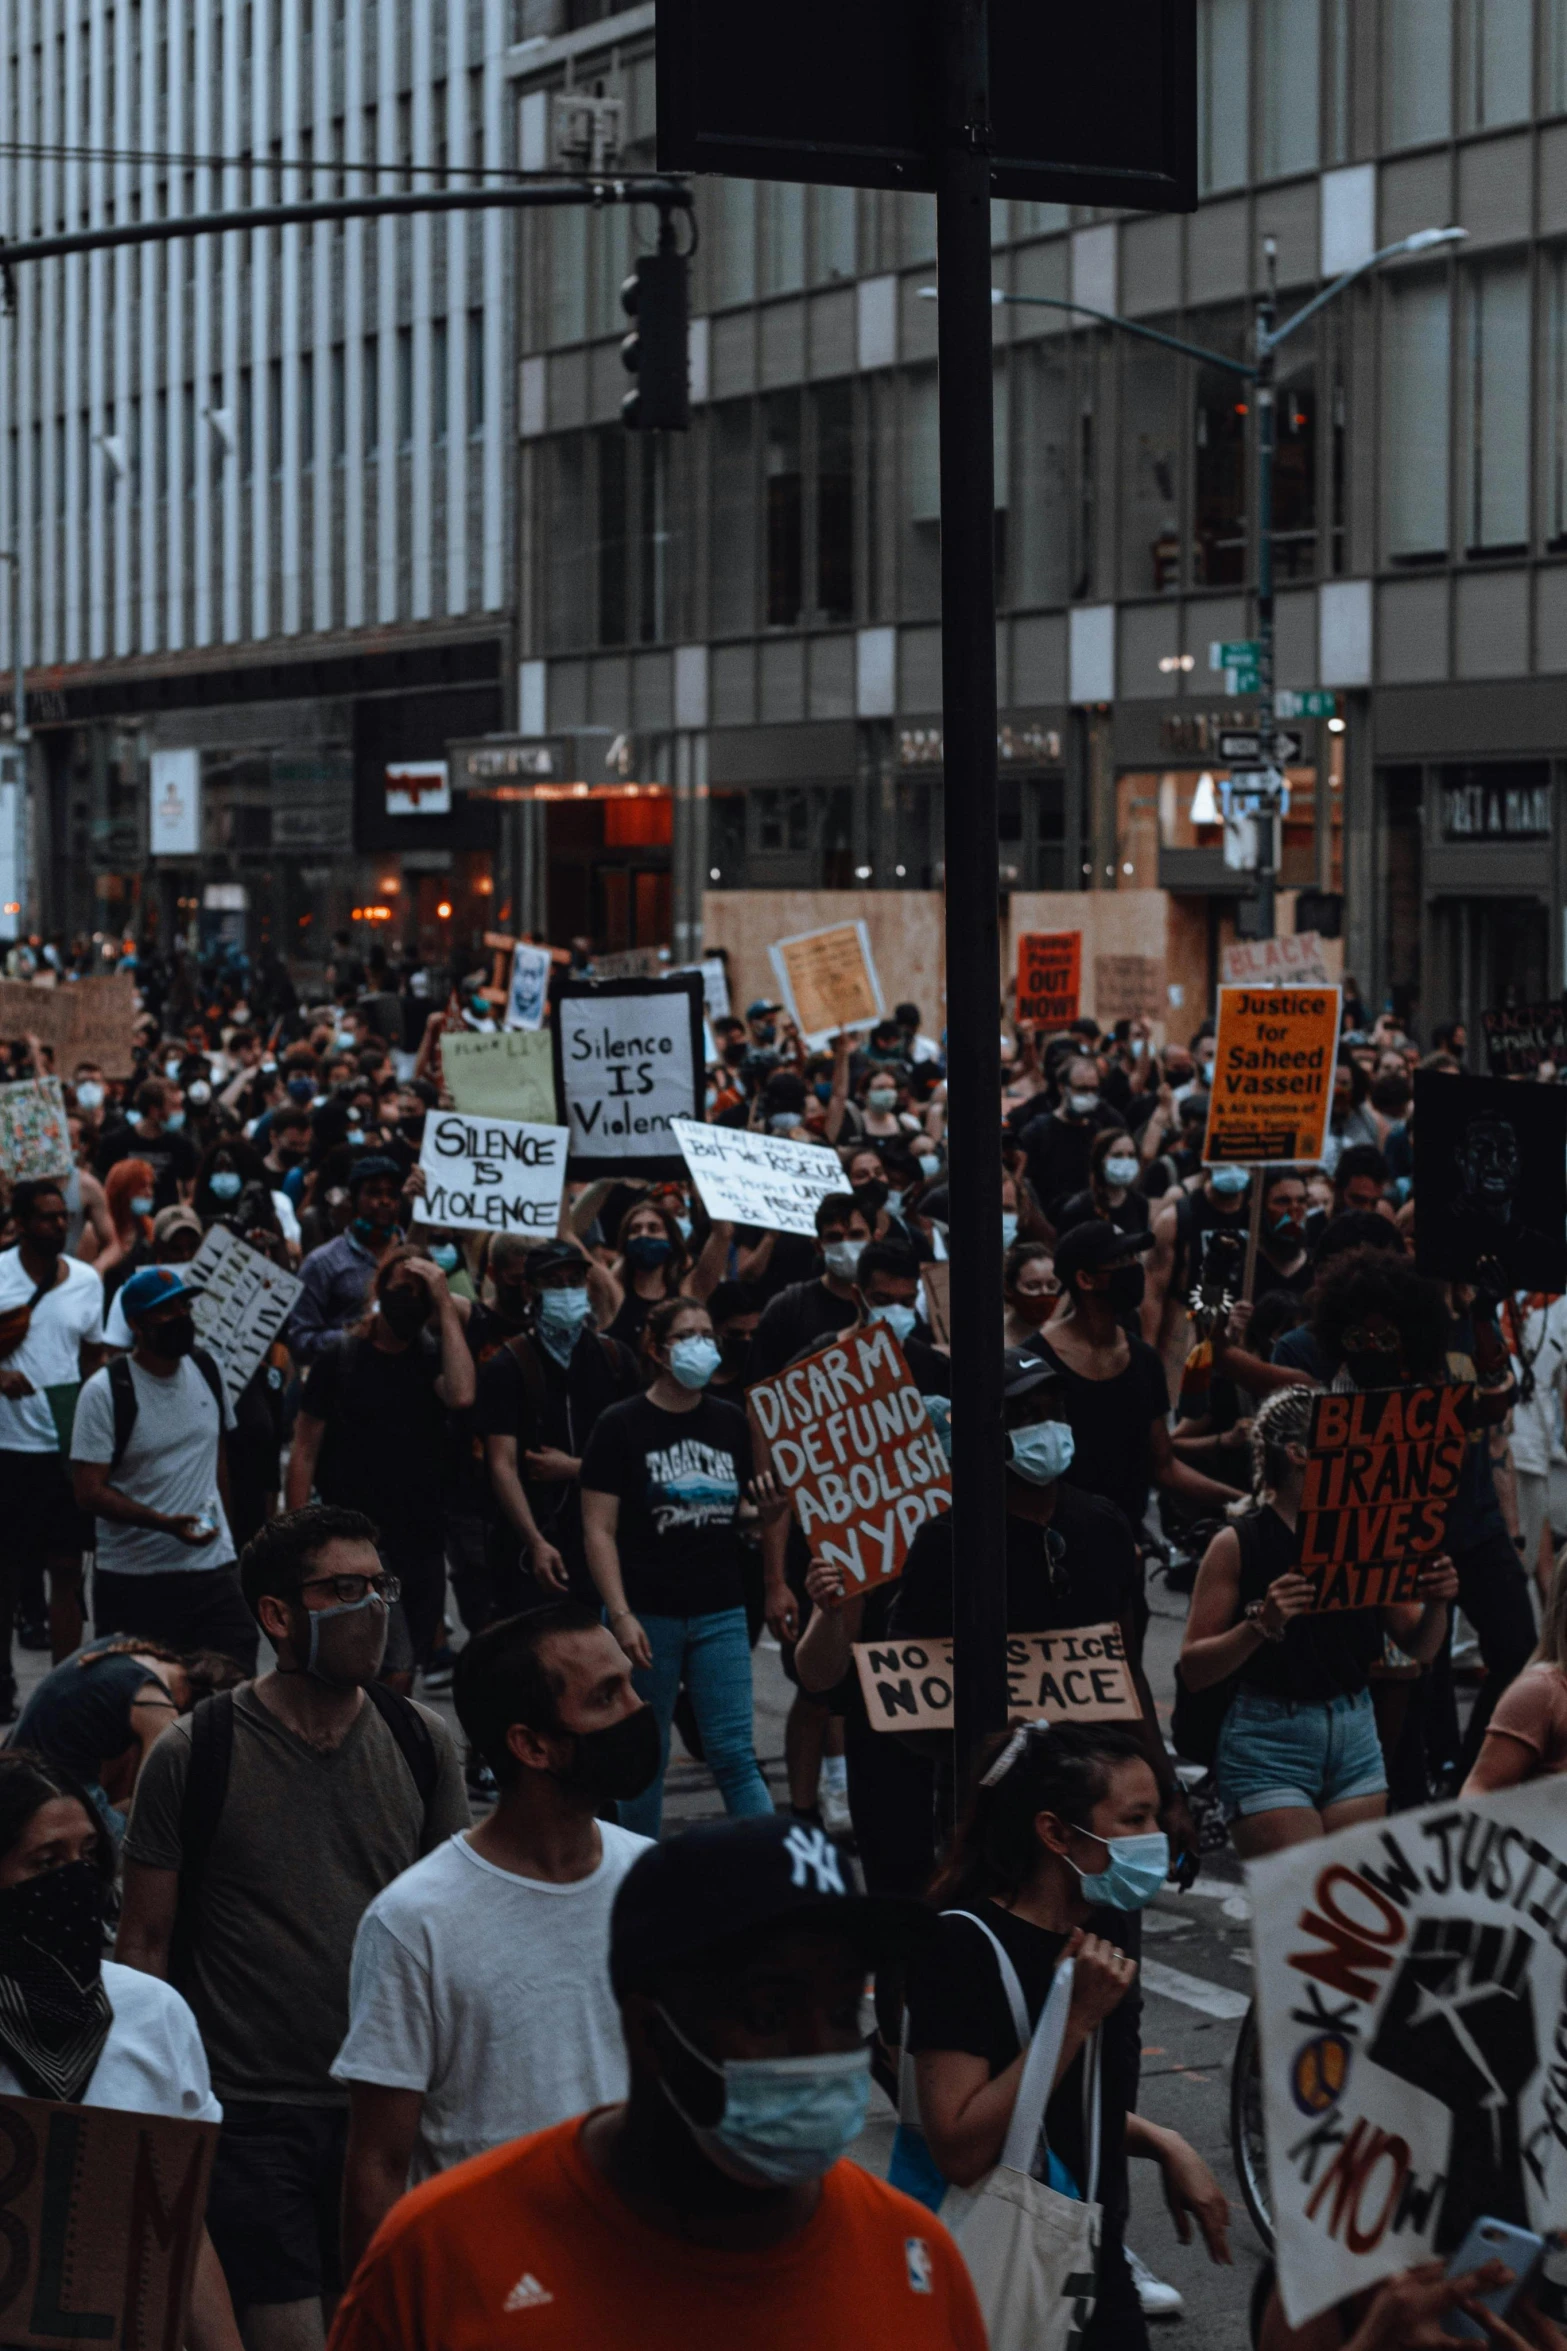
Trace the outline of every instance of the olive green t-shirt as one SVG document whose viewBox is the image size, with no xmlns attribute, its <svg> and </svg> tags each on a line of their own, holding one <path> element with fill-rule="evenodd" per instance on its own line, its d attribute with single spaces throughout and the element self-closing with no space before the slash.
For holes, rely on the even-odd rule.
<svg viewBox="0 0 1567 2351">
<path fill-rule="evenodd" d="M 195 2013 L 219 2099 L 336 2106 L 347 2098 L 329 2071 L 347 2032 L 350 1961 L 357 1927 L 369 1903 L 400 1873 L 470 1821 L 462 1768 L 442 1719 L 423 1707 L 439 1768 L 427 1811 L 392 1732 L 368 1699 L 339 1748 L 324 1753 L 303 1742 L 244 1685 L 234 1693 L 234 1744 L 227 1792 L 203 1875 L 188 1981 L 181 1986 Z M 181 1813 L 192 1748 L 189 1721 L 182 1718 L 162 1733 L 142 1764 L 124 1848 L 129 1861 L 175 1871 L 181 1864 Z"/>
</svg>

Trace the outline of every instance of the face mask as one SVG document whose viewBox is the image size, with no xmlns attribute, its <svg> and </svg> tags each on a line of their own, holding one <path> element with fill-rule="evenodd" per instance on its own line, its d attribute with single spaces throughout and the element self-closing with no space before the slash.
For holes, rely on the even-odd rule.
<svg viewBox="0 0 1567 2351">
<path fill-rule="evenodd" d="M 1142 1305 L 1145 1291 L 1145 1269 L 1139 1264 L 1113 1267 L 1107 1282 L 1105 1294 L 1113 1310 L 1118 1314 L 1129 1314 Z"/>
<path fill-rule="evenodd" d="M 82 1859 L 56 1868 L 0 1892 L 0 1935 L 20 1937 L 58 1961 L 82 1992 L 101 1981 L 106 1886 L 94 1862 Z M 58 1987 L 69 1998 L 66 1986 Z"/>
<path fill-rule="evenodd" d="M 1139 1160 L 1135 1157 L 1112 1155 L 1106 1158 L 1103 1164 L 1104 1177 L 1109 1184 L 1119 1187 L 1128 1187 L 1136 1181 L 1139 1171 Z"/>
<path fill-rule="evenodd" d="M 291 1100 L 302 1105 L 308 1104 L 314 1099 L 314 1086 L 312 1081 L 307 1078 L 296 1078 L 288 1081 L 286 1090 Z"/>
<path fill-rule="evenodd" d="M 1016 1212 L 1002 1211 L 1001 1227 L 1004 1250 L 1011 1248 L 1017 1239 L 1019 1224 L 1019 1218 Z"/>
<path fill-rule="evenodd" d="M 357 1147 L 362 1146 L 366 1139 L 362 1126 L 350 1126 L 347 1132 L 346 1139 L 350 1145 Z"/>
<path fill-rule="evenodd" d="M 1010 1300 L 1012 1310 L 1020 1322 L 1036 1327 L 1042 1326 L 1054 1310 L 1058 1300 L 1052 1293 L 1015 1293 Z"/>
<path fill-rule="evenodd" d="M 825 1106 L 830 1103 L 832 1096 L 832 1087 L 830 1082 L 817 1082 L 814 1088 L 815 1095 L 818 1102 Z"/>
<path fill-rule="evenodd" d="M 635 1271 L 652 1270 L 663 1264 L 671 1255 L 671 1245 L 666 1235 L 636 1234 L 628 1240 L 625 1250 L 626 1261 Z"/>
<path fill-rule="evenodd" d="M 94 1112 L 102 1106 L 104 1099 L 104 1089 L 93 1081 L 85 1081 L 76 1087 L 76 1096 L 78 1107 L 86 1113 Z"/>
<path fill-rule="evenodd" d="M 172 1081 L 177 1081 L 180 1073 L 181 1063 L 178 1059 L 169 1059 L 165 1065 L 165 1074 Z"/>
<path fill-rule="evenodd" d="M 620 1721 L 592 1732 L 574 1734 L 574 1755 L 569 1767 L 553 1776 L 597 1804 L 609 1801 L 628 1801 L 643 1793 L 660 1770 L 661 1744 L 656 1710 L 646 1703 Z"/>
<path fill-rule="evenodd" d="M 800 1121 L 800 1115 L 792 1110 L 771 1114 L 768 1121 L 769 1131 L 779 1135 L 788 1135 Z"/>
<path fill-rule="evenodd" d="M 896 1108 L 897 1096 L 895 1090 L 884 1088 L 874 1088 L 867 1093 L 866 1100 L 869 1109 L 877 1113 L 890 1113 Z"/>
<path fill-rule="evenodd" d="M 372 1590 L 360 1602 L 337 1605 L 317 1611 L 304 1611 L 310 1624 L 304 1671 L 333 1688 L 365 1687 L 377 1677 L 384 1657 L 389 1619 L 388 1604 Z"/>
<path fill-rule="evenodd" d="M 1082 1831 L 1106 1847 L 1109 1857 L 1104 1870 L 1094 1876 L 1078 1871 L 1084 1897 L 1093 1905 L 1102 1905 L 1125 1911 L 1141 1911 L 1161 1888 L 1169 1875 L 1169 1842 L 1163 1831 L 1110 1839 L 1099 1838 L 1092 1832 Z"/>
<path fill-rule="evenodd" d="M 186 1121 L 186 1113 L 182 1108 L 168 1113 L 165 1120 L 165 1125 L 169 1131 L 178 1132 L 184 1128 Z"/>
<path fill-rule="evenodd" d="M 148 1325 L 140 1335 L 148 1350 L 167 1360 L 176 1360 L 190 1353 L 195 1343 L 195 1332 L 192 1315 L 188 1313 L 171 1316 L 154 1325 Z"/>
<path fill-rule="evenodd" d="M 748 1334 L 735 1333 L 725 1337 L 721 1347 L 721 1362 L 731 1381 L 743 1384 L 750 1360 L 752 1341 Z"/>
<path fill-rule="evenodd" d="M 424 1328 L 430 1311 L 428 1298 L 422 1286 L 417 1292 L 409 1288 L 388 1289 L 380 1300 L 380 1316 L 395 1336 L 404 1340 L 413 1340 Z"/>
<path fill-rule="evenodd" d="M 537 1330 L 542 1343 L 562 1366 L 568 1361 L 581 1331 L 590 1317 L 591 1308 L 585 1284 L 564 1288 L 550 1288 L 540 1294 L 537 1312 Z"/>
<path fill-rule="evenodd" d="M 416 1147 L 422 1144 L 425 1122 L 424 1113 L 403 1117 L 398 1123 L 400 1132 Z"/>
<path fill-rule="evenodd" d="M 1247 1168 L 1232 1166 L 1222 1166 L 1211 1170 L 1211 1183 L 1213 1191 L 1225 1198 L 1233 1198 L 1243 1194 L 1250 1186 L 1250 1172 Z"/>
<path fill-rule="evenodd" d="M 1068 1097 L 1068 1107 L 1073 1116 L 1081 1118 L 1091 1115 L 1097 1108 L 1100 1100 L 1098 1092 L 1073 1092 Z"/>
<path fill-rule="evenodd" d="M 131 1212 L 139 1217 L 148 1217 L 154 1212 L 154 1197 L 149 1195 L 137 1195 L 132 1197 L 130 1204 Z"/>
<path fill-rule="evenodd" d="M 1011 1449 L 1009 1469 L 1026 1482 L 1041 1487 L 1053 1484 L 1064 1474 L 1074 1458 L 1075 1442 L 1072 1428 L 1064 1421 L 1048 1421 L 1016 1429 L 1010 1433 Z"/>
<path fill-rule="evenodd" d="M 756 1026 L 753 1032 L 754 1042 L 759 1047 L 766 1048 L 774 1046 L 776 1038 L 776 1029 L 772 1023 L 763 1023 Z"/>
<path fill-rule="evenodd" d="M 708 2159 L 730 2178 L 755 2187 L 776 2187 L 819 2178 L 845 2154 L 863 2127 L 869 2104 L 869 2051 L 866 2046 L 842 2053 L 778 2059 L 714 2061 L 692 2045 L 660 2004 L 659 2013 L 671 2034 L 698 2064 L 724 2081 L 724 2112 L 715 2126 L 697 2124 L 680 2104 L 666 2078 L 660 2087 Z"/>
<path fill-rule="evenodd" d="M 339 1051 L 349 1050 L 356 1044 L 356 1039 L 352 1031 L 340 1031 L 335 1034 L 334 1041 L 334 1048 Z"/>
<path fill-rule="evenodd" d="M 680 1385 L 688 1390 L 697 1391 L 704 1389 L 718 1368 L 721 1360 L 720 1351 L 712 1339 L 702 1336 L 690 1336 L 674 1341 L 670 1348 L 669 1359 L 671 1373 Z"/>
<path fill-rule="evenodd" d="M 495 1283 L 495 1310 L 502 1319 L 515 1328 L 523 1323 L 527 1315 L 530 1293 L 525 1282 L 506 1281 Z"/>
<path fill-rule="evenodd" d="M 1293 1217 L 1286 1215 L 1275 1219 L 1272 1230 L 1274 1237 L 1278 1239 L 1292 1238 L 1298 1240 L 1300 1236 L 1300 1229 Z"/>
<path fill-rule="evenodd" d="M 209 1188 L 215 1198 L 222 1200 L 230 1200 L 238 1196 L 242 1188 L 242 1176 L 233 1170 L 220 1170 L 213 1173 L 209 1180 Z"/>
<path fill-rule="evenodd" d="M 915 1327 L 916 1313 L 913 1307 L 906 1304 L 893 1303 L 867 1308 L 867 1320 L 887 1326 L 900 1344 L 909 1337 Z"/>
<path fill-rule="evenodd" d="M 444 1274 L 450 1274 L 456 1271 L 460 1262 L 460 1254 L 456 1245 L 451 1243 L 438 1243 L 433 1246 L 429 1253 L 432 1261 Z"/>
<path fill-rule="evenodd" d="M 675 1220 L 683 1239 L 689 1239 L 692 1231 L 692 1220 L 690 1216 L 677 1214 Z"/>
<path fill-rule="evenodd" d="M 933 1178 L 939 1173 L 941 1165 L 939 1154 L 920 1154 L 917 1164 L 922 1175 L 927 1179 Z"/>
<path fill-rule="evenodd" d="M 862 1244 L 846 1240 L 826 1244 L 822 1251 L 824 1263 L 829 1274 L 838 1280 L 852 1282 L 857 1272 Z"/>
</svg>

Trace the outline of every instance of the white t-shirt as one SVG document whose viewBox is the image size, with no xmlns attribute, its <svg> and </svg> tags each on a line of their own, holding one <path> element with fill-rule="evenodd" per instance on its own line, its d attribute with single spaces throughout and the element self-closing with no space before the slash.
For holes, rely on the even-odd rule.
<svg viewBox="0 0 1567 2351">
<path fill-rule="evenodd" d="M 201 1369 L 187 1356 L 168 1379 L 129 1362 L 138 1408 L 126 1450 L 110 1480 L 122 1494 L 168 1516 L 196 1515 L 209 1510 L 218 1520 L 218 1534 L 206 1546 L 187 1545 L 171 1534 L 104 1518 L 96 1519 L 96 1563 L 104 1571 L 130 1574 L 212 1569 L 232 1562 L 236 1554 L 219 1493 L 217 1467 L 218 1433 L 235 1425 L 225 1391 L 221 1408 Z M 114 1453 L 113 1400 L 107 1367 L 86 1382 L 78 1402 L 71 1451 L 73 1461 L 110 1463 Z"/>
<path fill-rule="evenodd" d="M 1512 1451 L 1515 1468 L 1527 1474 L 1544 1475 L 1549 1472 L 1558 1416 L 1558 1400 L 1567 1359 L 1567 1297 L 1557 1297 L 1542 1309 L 1536 1305 L 1526 1316 L 1523 1328 L 1523 1351 L 1533 1370 L 1533 1390 L 1528 1402 L 1520 1400 L 1513 1409 Z M 1515 1356 L 1514 1373 L 1521 1378 L 1525 1363 Z"/>
<path fill-rule="evenodd" d="M 222 2122 L 222 2109 L 212 2090 L 207 2060 L 193 2013 L 181 1995 L 164 1980 L 108 1960 L 102 1966 L 102 1982 L 114 2014 L 109 2034 L 90 2080 L 77 2101 L 81 2104 L 201 2122 Z M 0 2058 L 0 2094 L 26 2095 L 9 2067 Z"/>
<path fill-rule="evenodd" d="M 57 1454 L 60 1442 L 44 1389 L 80 1382 L 80 1345 L 103 1342 L 103 1284 L 94 1267 L 68 1257 L 61 1259 L 67 1277 L 37 1302 L 23 1343 L 0 1361 L 2 1368 L 23 1373 L 32 1383 L 34 1394 L 17 1400 L 0 1398 L 0 1450 Z M 22 1264 L 19 1247 L 0 1252 L 0 1313 L 26 1304 L 37 1286 Z"/>
<path fill-rule="evenodd" d="M 590 1876 L 563 1885 L 525 1878 L 485 1861 L 460 1832 L 395 1879 L 371 1904 L 358 1927 L 351 1966 L 349 2032 L 331 2072 L 336 2080 L 422 2091 L 425 2100 L 410 2170 L 411 2185 L 466 2158 L 628 2094 L 627 2058 L 608 1968 L 610 1911 L 620 1883 L 649 1839 L 601 1821 L 602 1861 Z"/>
</svg>

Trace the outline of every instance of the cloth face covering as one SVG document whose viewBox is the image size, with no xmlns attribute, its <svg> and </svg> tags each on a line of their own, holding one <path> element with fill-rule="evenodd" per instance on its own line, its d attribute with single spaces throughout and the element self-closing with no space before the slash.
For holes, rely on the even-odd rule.
<svg viewBox="0 0 1567 2351">
<path fill-rule="evenodd" d="M 722 2076 L 725 2095 L 723 2114 L 715 2125 L 699 2125 L 679 2102 L 665 2077 L 659 2085 L 703 2152 L 725 2175 L 751 2186 L 772 2187 L 819 2178 L 847 2152 L 864 2125 L 870 2092 L 869 2047 L 803 2057 L 715 2062 L 686 2038 L 660 2003 L 658 2014 L 681 2047 L 708 2072 Z"/>
<path fill-rule="evenodd" d="M 94 1863 L 79 1860 L 0 1892 L 0 2048 L 29 2096 L 75 2103 L 89 2083 L 108 2036 L 114 2014 L 101 1980 L 105 1886 Z"/>
</svg>

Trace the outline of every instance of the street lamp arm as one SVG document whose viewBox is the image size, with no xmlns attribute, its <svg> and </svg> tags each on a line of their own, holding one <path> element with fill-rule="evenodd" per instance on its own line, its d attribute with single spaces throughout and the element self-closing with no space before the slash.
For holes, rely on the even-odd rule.
<svg viewBox="0 0 1567 2351">
<path fill-rule="evenodd" d="M 1185 341 L 1135 321 L 1062 298 L 1010 294 L 993 287 L 991 297 L 993 307 L 1009 306 L 1046 307 L 1082 316 L 1253 380 L 1257 372 L 1254 364 Z M 936 287 L 921 287 L 920 298 L 935 300 L 939 294 Z"/>
<path fill-rule="evenodd" d="M 1261 338 L 1263 348 L 1273 351 L 1315 314 L 1339 296 L 1352 284 L 1392 258 L 1427 250 L 1464 239 L 1468 233 L 1461 228 L 1452 227 L 1442 230 L 1429 229 L 1416 232 L 1379 250 L 1340 276 L 1282 325 Z"/>
</svg>

